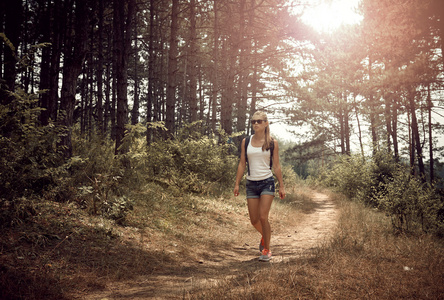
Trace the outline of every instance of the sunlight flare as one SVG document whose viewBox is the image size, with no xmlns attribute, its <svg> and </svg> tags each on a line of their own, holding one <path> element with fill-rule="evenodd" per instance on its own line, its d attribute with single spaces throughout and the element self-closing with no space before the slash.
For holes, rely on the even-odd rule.
<svg viewBox="0 0 444 300">
<path fill-rule="evenodd" d="M 363 17 L 357 11 L 360 0 L 319 0 L 311 2 L 312 3 L 305 11 L 302 16 L 303 22 L 312 27 L 319 32 L 324 32 L 331 33 L 344 24 L 355 24 L 361 22 Z"/>
</svg>

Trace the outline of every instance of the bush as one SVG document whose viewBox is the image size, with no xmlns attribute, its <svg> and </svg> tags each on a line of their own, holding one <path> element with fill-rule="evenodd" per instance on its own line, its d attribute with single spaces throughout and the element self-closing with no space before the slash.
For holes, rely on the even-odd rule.
<svg viewBox="0 0 444 300">
<path fill-rule="evenodd" d="M 393 227 L 400 231 L 411 231 L 416 228 L 420 228 L 426 232 L 430 232 L 441 233 L 444 224 L 439 218 L 439 213 L 444 207 L 443 203 L 438 194 L 427 184 L 422 183 L 416 178 L 412 176 L 407 168 L 400 168 L 397 169 L 392 178 L 388 178 L 380 182 L 380 187 L 379 191 L 375 196 L 380 208 L 387 212 L 391 216 Z"/>
<path fill-rule="evenodd" d="M 329 187 L 345 195 L 349 199 L 363 198 L 363 192 L 369 190 L 372 183 L 372 164 L 358 155 L 352 156 L 345 156 L 340 156 L 324 169 L 320 173 L 318 180 L 321 184 Z"/>
<path fill-rule="evenodd" d="M 233 182 L 235 175 L 238 158 L 232 154 L 234 145 L 227 143 L 229 137 L 225 136 L 220 136 L 219 138 L 207 136 L 195 133 L 192 137 L 185 137 L 179 133 L 176 138 L 165 141 L 155 142 L 147 147 L 146 157 L 144 161 L 144 165 L 149 171 L 149 176 L 153 181 L 162 182 L 170 187 L 177 189 L 184 192 L 207 193 L 219 193 Z M 189 130 L 187 126 L 185 129 Z"/>
<path fill-rule="evenodd" d="M 376 154 L 372 160 L 365 160 L 359 156 L 341 156 L 328 168 L 322 171 L 317 181 L 323 185 L 330 187 L 343 194 L 349 199 L 360 201 L 374 207 L 385 211 L 392 219 L 393 227 L 400 231 L 409 231 L 420 227 L 423 231 L 443 234 L 444 223 L 442 219 L 442 211 L 444 211 L 444 202 L 435 189 L 421 182 L 412 175 L 408 167 L 396 162 L 389 154 L 382 152 Z"/>
<path fill-rule="evenodd" d="M 69 160 L 69 164 L 71 173 L 66 185 L 71 187 L 75 187 L 75 199 L 81 207 L 85 208 L 92 214 L 100 214 L 120 222 L 124 222 L 126 216 L 132 209 L 131 193 L 140 189 L 135 182 L 130 184 L 137 175 L 135 174 L 129 178 L 125 178 L 126 174 L 133 174 L 134 172 L 126 171 L 122 162 L 122 158 L 114 155 L 114 143 L 108 139 L 102 139 L 95 135 L 89 140 L 82 139 L 78 134 L 73 137 L 73 145 L 75 156 Z"/>
<path fill-rule="evenodd" d="M 296 173 L 291 165 L 283 165 L 281 166 L 284 184 L 287 187 L 289 187 L 293 185 L 300 180 L 300 179 L 297 173 Z"/>
<path fill-rule="evenodd" d="M 0 193 L 2 198 L 9 201 L 19 197 L 28 196 L 41 193 L 55 184 L 55 179 L 65 173 L 66 169 L 63 163 L 63 157 L 61 152 L 57 145 L 61 136 L 65 133 L 65 129 L 52 123 L 46 126 L 40 126 L 38 118 L 42 109 L 35 106 L 38 101 L 38 94 L 27 94 L 20 90 L 16 93 L 10 93 L 12 101 L 6 105 L 0 105 L 0 176 L 2 179 L 0 182 Z"/>
<path fill-rule="evenodd" d="M 186 193 L 202 193 L 219 194 L 232 184 L 235 175 L 238 158 L 232 154 L 234 145 L 226 142 L 229 137 L 223 136 L 218 138 L 202 135 L 196 130 L 191 130 L 195 123 L 184 128 L 185 131 L 193 131 L 192 136 L 180 133 L 170 140 L 157 140 L 147 145 L 145 136 L 146 127 L 141 124 L 128 127 L 122 143 L 128 152 L 121 155 L 114 155 L 112 142 L 94 137 L 87 141 L 76 135 L 73 143 L 75 156 L 69 162 L 71 174 L 70 179 L 66 184 L 77 188 L 76 195 L 77 202 L 94 214 L 101 214 L 117 220 L 124 220 L 125 216 L 132 208 L 132 199 L 151 182 L 177 196 Z M 162 124 L 157 124 L 157 128 L 163 128 Z"/>
</svg>

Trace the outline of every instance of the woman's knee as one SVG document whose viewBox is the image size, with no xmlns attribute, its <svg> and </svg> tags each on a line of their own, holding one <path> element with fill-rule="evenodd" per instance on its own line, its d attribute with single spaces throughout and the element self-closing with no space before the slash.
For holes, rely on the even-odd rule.
<svg viewBox="0 0 444 300">
<path fill-rule="evenodd" d="M 261 222 L 260 217 L 250 217 L 250 221 L 253 226 L 260 222 Z"/>
<path fill-rule="evenodd" d="M 268 213 L 267 215 L 263 215 L 259 216 L 259 221 L 262 223 L 260 224 L 264 224 L 268 223 Z"/>
</svg>

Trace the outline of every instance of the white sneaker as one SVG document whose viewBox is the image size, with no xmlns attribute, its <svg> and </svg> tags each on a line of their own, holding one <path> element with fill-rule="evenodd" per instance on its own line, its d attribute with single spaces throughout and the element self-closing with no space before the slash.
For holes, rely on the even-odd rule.
<svg viewBox="0 0 444 300">
<path fill-rule="evenodd" d="M 267 262 L 271 260 L 272 254 L 270 250 L 266 249 L 265 248 L 262 252 L 262 254 L 259 258 L 259 261 L 266 262 Z"/>
</svg>

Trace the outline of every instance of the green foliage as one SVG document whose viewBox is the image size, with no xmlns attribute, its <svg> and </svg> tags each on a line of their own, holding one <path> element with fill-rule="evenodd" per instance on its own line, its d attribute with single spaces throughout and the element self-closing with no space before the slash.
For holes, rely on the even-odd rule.
<svg viewBox="0 0 444 300">
<path fill-rule="evenodd" d="M 191 124 L 182 130 L 194 133 L 189 135 L 179 132 L 175 139 L 171 139 L 166 141 L 156 141 L 147 147 L 146 156 L 142 162 L 144 167 L 148 172 L 147 176 L 153 181 L 160 182 L 175 190 L 184 192 L 207 193 L 218 193 L 231 184 L 235 175 L 236 167 L 238 160 L 236 156 L 229 154 L 234 151 L 234 145 L 226 142 L 229 136 L 222 135 L 218 137 L 211 137 L 200 134 L 198 130 L 191 130 L 197 124 Z"/>
<path fill-rule="evenodd" d="M 125 220 L 127 215 L 133 208 L 133 201 L 126 196 L 124 194 L 123 196 L 117 197 L 112 198 L 109 202 L 104 202 L 103 208 L 102 209 L 102 213 L 109 218 L 110 218 L 117 221 L 117 223 L 122 224 Z"/>
<path fill-rule="evenodd" d="M 70 159 L 69 163 L 71 173 L 66 185 L 70 187 L 78 187 L 73 195 L 75 200 L 80 206 L 85 208 L 92 214 L 100 214 L 123 223 L 127 214 L 131 211 L 133 205 L 131 200 L 130 191 L 135 187 L 128 185 L 131 179 L 124 180 L 125 168 L 119 158 L 114 155 L 114 148 L 111 140 L 103 140 L 98 135 L 88 140 L 83 139 L 79 135 L 75 135 L 73 145 L 76 156 Z"/>
<path fill-rule="evenodd" d="M 443 210 L 444 204 L 435 190 L 428 185 L 421 182 L 410 174 L 406 168 L 398 168 L 394 173 L 392 177 L 387 177 L 379 183 L 380 187 L 379 191 L 375 194 L 375 198 L 380 207 L 390 215 L 392 219 L 392 223 L 394 228 L 400 231 L 411 231 L 415 229 L 414 227 L 420 227 L 424 231 L 442 232 L 443 226 L 443 222 L 439 220 L 439 212 Z"/>
<path fill-rule="evenodd" d="M 376 208 L 383 210 L 391 217 L 394 229 L 401 231 L 413 231 L 419 228 L 427 232 L 434 232 L 440 235 L 444 234 L 444 224 L 442 216 L 444 209 L 444 202 L 435 189 L 426 184 L 424 184 L 412 175 L 409 168 L 400 163 L 395 162 L 391 156 L 385 153 L 378 153 L 372 160 L 365 160 L 359 156 L 341 156 L 327 169 L 322 172 L 318 179 L 322 184 L 333 188 L 337 191 L 342 193 L 350 199 L 363 202 Z"/>
<path fill-rule="evenodd" d="M 38 117 L 42 109 L 37 107 L 38 98 L 38 94 L 27 94 L 20 90 L 15 93 L 9 93 L 12 100 L 8 105 L 0 105 L 0 176 L 2 179 L 0 183 L 0 192 L 2 199 L 11 200 L 20 197 L 43 192 L 55 183 L 57 177 L 61 176 L 66 170 L 64 165 L 61 151 L 57 145 L 61 136 L 66 132 L 63 127 L 51 123 L 46 126 L 41 126 L 38 121 Z"/>
<path fill-rule="evenodd" d="M 238 158 L 232 154 L 234 145 L 225 142 L 228 136 L 212 137 L 205 136 L 193 129 L 197 124 L 189 124 L 175 138 L 167 140 L 156 140 L 147 146 L 146 139 L 146 127 L 141 124 L 127 126 L 126 134 L 122 142 L 122 147 L 128 149 L 127 153 L 115 155 L 112 141 L 95 136 L 87 140 L 80 136 L 76 130 L 73 136 L 73 147 L 75 155 L 68 163 L 70 174 L 66 181 L 62 183 L 64 191 L 71 191 L 74 186 L 74 191 L 68 199 L 73 200 L 93 214 L 101 214 L 122 223 L 133 206 L 133 199 L 140 199 L 140 193 L 144 193 L 148 186 L 152 189 L 153 185 L 171 195 L 178 196 L 188 193 L 200 193 L 219 194 L 227 189 L 232 183 L 235 174 Z M 161 205 L 167 205 L 165 198 L 156 200 Z M 157 123 L 157 128 L 162 130 L 163 124 Z"/>
<path fill-rule="evenodd" d="M 322 183 L 324 185 L 331 187 L 340 192 L 350 199 L 355 199 L 362 196 L 362 191 L 367 191 L 372 184 L 371 163 L 364 161 L 363 158 L 357 155 L 353 156 L 344 155 L 340 156 L 323 170 L 321 172 L 318 178 Z"/>
<path fill-rule="evenodd" d="M 284 184 L 287 187 L 289 187 L 293 185 L 300 179 L 297 173 L 296 173 L 291 165 L 283 165 L 281 166 Z"/>
</svg>

